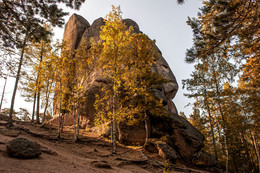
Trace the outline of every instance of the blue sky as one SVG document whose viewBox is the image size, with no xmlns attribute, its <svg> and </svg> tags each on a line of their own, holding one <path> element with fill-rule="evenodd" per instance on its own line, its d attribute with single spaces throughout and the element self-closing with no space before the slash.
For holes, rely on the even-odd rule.
<svg viewBox="0 0 260 173">
<path fill-rule="evenodd" d="M 157 45 L 162 52 L 163 56 L 168 63 L 176 78 L 179 85 L 179 90 L 176 96 L 173 100 L 177 107 L 178 111 L 184 111 L 186 115 L 190 114 L 192 111 L 192 107 L 183 107 L 193 100 L 184 97 L 183 93 L 186 92 L 182 88 L 181 80 L 188 78 L 193 69 L 193 65 L 186 64 L 184 61 L 186 49 L 192 47 L 192 32 L 190 28 L 186 23 L 188 16 L 192 17 L 196 17 L 197 13 L 202 5 L 202 0 L 189 0 L 183 5 L 178 5 L 176 0 L 86 0 L 79 11 L 75 11 L 66 9 L 71 14 L 65 18 L 67 23 L 70 16 L 74 13 L 81 15 L 91 24 L 96 19 L 100 17 L 105 17 L 105 15 L 109 13 L 112 5 L 120 6 L 123 13 L 123 18 L 130 18 L 137 22 L 141 31 L 148 35 L 151 39 L 155 39 Z M 9 79 L 7 88 L 6 103 L 4 103 L 3 107 L 10 107 L 10 100 L 13 88 L 13 80 Z M 24 100 L 17 95 L 17 98 L 15 104 L 15 111 L 22 107 L 26 108 L 30 110 L 32 106 L 29 104 L 22 101 Z M 64 28 L 54 29 L 56 39 L 62 39 Z M 4 81 L 0 79 L 0 90 L 2 93 L 2 88 Z"/>
</svg>

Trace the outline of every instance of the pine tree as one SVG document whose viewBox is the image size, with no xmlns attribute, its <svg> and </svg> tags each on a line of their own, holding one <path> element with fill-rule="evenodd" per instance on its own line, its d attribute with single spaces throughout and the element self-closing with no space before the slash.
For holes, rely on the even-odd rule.
<svg viewBox="0 0 260 173">
<path fill-rule="evenodd" d="M 0 2 L 0 7 L 1 11 L 0 12 L 1 19 L 0 20 L 0 36 L 6 46 L 11 47 L 21 48 L 24 39 L 26 35 L 30 37 L 32 36 L 34 40 L 39 40 L 43 38 L 50 33 L 44 27 L 44 23 L 47 23 L 53 26 L 57 26 L 61 27 L 64 23 L 64 16 L 68 15 L 68 13 L 63 11 L 63 9 L 58 7 L 59 1 L 50 1 L 46 2 L 42 1 L 27 1 L 23 0 L 19 1 L 4 0 Z M 79 9 L 84 0 L 74 1 L 76 0 L 65 0 L 60 3 L 63 3 L 70 8 Z"/>
<path fill-rule="evenodd" d="M 216 139 L 216 145 L 223 143 L 222 152 L 218 152 L 220 155 L 219 159 L 222 160 L 222 153 L 226 153 L 226 171 L 230 170 L 239 172 L 256 170 L 254 164 L 256 163 L 255 154 L 253 152 L 253 145 L 251 145 L 250 134 L 252 131 L 252 127 L 257 127 L 257 119 L 252 112 L 260 110 L 256 106 L 259 96 L 256 91 L 247 84 L 250 74 L 245 71 L 256 72 L 255 74 L 251 73 L 253 78 L 257 76 L 257 66 L 247 66 L 245 63 L 256 60 L 259 55 L 259 39 L 257 39 L 259 31 L 259 21 L 258 23 L 259 16 L 256 3 L 252 1 L 218 1 L 210 0 L 204 2 L 204 6 L 201 10 L 197 18 L 189 19 L 188 22 L 192 29 L 194 34 L 194 44 L 192 48 L 187 51 L 186 62 L 191 63 L 195 63 L 195 73 L 193 73 L 192 79 L 186 80 L 187 88 L 192 93 L 187 96 L 198 98 L 204 98 L 204 104 L 199 104 L 200 109 L 205 110 L 211 114 L 216 123 L 215 128 L 218 135 Z M 237 88 L 235 80 L 240 74 L 244 74 L 240 79 L 240 84 Z M 255 93 L 250 102 L 250 93 Z M 201 76 L 195 75 L 200 73 L 204 74 Z M 248 164 L 243 164 L 246 159 Z M 201 87 L 203 83 L 207 84 L 201 88 Z M 209 107 L 201 106 L 203 105 L 209 105 Z M 202 65 L 199 69 L 198 64 Z M 252 106 L 250 109 L 250 103 Z"/>
<path fill-rule="evenodd" d="M 1 19 L 0 20 L 0 35 L 1 39 L 5 46 L 15 48 L 20 50 L 20 54 L 19 63 L 17 71 L 16 77 L 10 109 L 9 120 L 9 125 L 12 125 L 12 116 L 13 110 L 16 94 L 17 89 L 24 57 L 24 50 L 27 44 L 32 40 L 39 41 L 52 33 L 44 28 L 44 23 L 49 22 L 53 26 L 61 26 L 64 22 L 63 17 L 69 13 L 62 12 L 64 11 L 57 7 L 57 1 L 50 2 L 26 1 L 22 0 L 20 1 L 16 1 L 2 0 L 0 4 L 1 11 L 0 12 Z M 83 1 L 63 1 L 67 6 L 78 9 Z"/>
</svg>

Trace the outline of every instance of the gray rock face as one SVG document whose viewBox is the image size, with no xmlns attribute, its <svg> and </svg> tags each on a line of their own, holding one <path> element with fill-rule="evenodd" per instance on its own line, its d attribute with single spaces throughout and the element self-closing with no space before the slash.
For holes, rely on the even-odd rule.
<svg viewBox="0 0 260 173">
<path fill-rule="evenodd" d="M 7 147 L 7 152 L 9 156 L 18 158 L 27 159 L 33 158 L 39 156 L 41 153 L 40 146 L 35 143 L 27 139 L 23 138 L 17 138 L 8 142 Z"/>
<path fill-rule="evenodd" d="M 190 162 L 196 153 L 202 148 L 203 144 L 204 136 L 186 120 L 178 115 L 178 112 L 175 105 L 172 100 L 175 96 L 178 90 L 178 85 L 175 77 L 166 61 L 163 57 L 161 52 L 158 47 L 159 56 L 156 64 L 151 67 L 152 71 L 161 75 L 170 82 L 164 84 L 158 89 L 153 89 L 157 97 L 163 100 L 163 104 L 169 113 L 169 118 L 151 118 L 151 137 L 160 139 L 162 137 L 167 136 L 168 138 L 167 146 L 171 147 L 173 151 L 181 157 Z M 100 18 L 94 21 L 92 25 L 89 25 L 87 21 L 82 17 L 74 14 L 69 20 L 69 21 L 66 25 L 64 35 L 64 40 L 71 40 L 71 49 L 76 49 L 78 44 L 87 43 L 86 49 L 90 48 L 90 38 L 99 39 L 100 27 L 105 24 L 104 20 Z M 90 98 L 83 107 L 81 111 L 82 116 L 86 116 L 89 121 L 87 126 L 91 126 L 94 118 L 95 111 L 94 106 L 95 99 L 94 95 L 99 94 L 99 86 L 104 84 L 100 78 L 99 72 L 96 68 L 91 76 L 91 81 L 87 84 L 86 91 L 87 98 Z M 125 144 L 137 144 L 141 145 L 144 144 L 145 138 L 145 133 L 144 124 L 141 124 L 133 126 L 128 126 L 125 124 L 118 124 L 118 135 L 119 141 Z M 127 27 L 133 26 L 133 33 L 141 33 L 141 32 L 137 23 L 130 19 L 124 19 L 123 21 Z M 165 147 L 161 147 L 160 149 L 163 153 Z M 71 123 L 72 126 L 73 121 Z"/>
</svg>

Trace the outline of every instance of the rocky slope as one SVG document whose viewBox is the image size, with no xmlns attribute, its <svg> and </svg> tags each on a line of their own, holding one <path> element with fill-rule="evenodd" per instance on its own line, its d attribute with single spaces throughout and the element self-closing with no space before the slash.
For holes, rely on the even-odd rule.
<svg viewBox="0 0 260 173">
<path fill-rule="evenodd" d="M 204 169 L 200 169 L 179 163 L 175 164 L 171 164 L 167 163 L 157 155 L 146 151 L 141 147 L 127 147 L 122 145 L 118 145 L 117 150 L 117 154 L 111 154 L 112 146 L 105 138 L 99 136 L 95 133 L 81 129 L 80 132 L 80 142 L 74 142 L 73 131 L 70 127 L 65 127 L 60 139 L 57 138 L 57 126 L 51 126 L 47 125 L 43 126 L 34 124 L 28 122 L 14 121 L 14 126 L 7 128 L 8 117 L 0 114 L 0 172 L 8 173 L 29 172 L 44 172 L 58 172 L 69 173 L 73 172 L 84 173 L 115 173 L 113 172 L 128 173 L 134 172 L 143 173 L 157 173 L 162 172 L 166 168 L 170 168 L 168 172 L 180 173 L 204 173 L 209 172 Z M 28 140 L 38 145 L 42 153 L 37 157 L 22 159 L 9 154 L 8 148 L 11 143 L 15 144 L 22 138 Z M 27 154 L 26 150 L 28 149 L 23 150 L 19 147 L 21 151 L 20 153 Z M 216 172 L 214 169 L 212 172 Z"/>
<path fill-rule="evenodd" d="M 161 156 L 167 158 L 168 157 L 174 160 L 178 159 L 190 163 L 194 163 L 194 159 L 201 160 L 197 158 L 203 155 L 200 151 L 203 146 L 204 136 L 183 117 L 179 116 L 175 105 L 172 100 L 175 96 L 178 89 L 178 85 L 175 77 L 166 61 L 163 57 L 161 51 L 158 49 L 160 56 L 155 66 L 151 67 L 153 71 L 161 75 L 171 82 L 162 85 L 161 89 L 155 89 L 156 96 L 163 100 L 163 103 L 169 114 L 169 118 L 150 117 L 151 121 L 151 136 L 150 145 L 146 148 L 153 148 L 152 152 L 161 153 L 158 147 L 163 137 L 167 150 L 172 152 L 172 156 Z M 82 44 L 83 40 L 87 42 L 86 49 L 89 49 L 90 45 L 90 38 L 99 39 L 99 33 L 101 26 L 105 24 L 103 18 L 100 18 L 94 21 L 91 26 L 82 16 L 73 14 L 70 18 L 65 28 L 63 40 L 69 43 L 68 49 L 73 50 L 77 49 L 80 44 Z M 91 82 L 88 82 L 85 87 L 88 100 L 81 110 L 81 121 L 80 123 L 82 127 L 93 127 L 93 122 L 95 110 L 93 104 L 95 101 L 95 95 L 99 93 L 98 86 L 101 85 L 99 81 L 99 74 L 98 70 L 94 70 L 92 75 Z M 131 145 L 143 145 L 145 141 L 145 132 L 144 123 L 133 126 L 128 126 L 124 124 L 118 124 L 118 135 L 120 143 Z M 124 19 L 125 26 L 133 26 L 135 34 L 141 32 L 137 23 L 130 19 Z M 65 125 L 73 125 L 73 119 L 72 115 L 65 115 Z M 57 116 L 51 122 L 51 124 L 57 124 Z M 58 109 L 54 105 L 54 113 L 57 113 Z M 102 132 L 104 136 L 106 132 Z"/>
</svg>

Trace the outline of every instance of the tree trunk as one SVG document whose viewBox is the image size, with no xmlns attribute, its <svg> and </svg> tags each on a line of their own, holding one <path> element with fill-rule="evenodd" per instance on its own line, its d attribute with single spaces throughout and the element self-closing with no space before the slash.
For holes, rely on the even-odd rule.
<svg viewBox="0 0 260 173">
<path fill-rule="evenodd" d="M 151 137 L 151 129 L 150 120 L 146 113 L 145 114 L 145 130 L 146 134 L 145 143 L 147 143 L 149 138 Z"/>
<path fill-rule="evenodd" d="M 222 110 L 222 107 L 220 101 L 220 95 L 219 90 L 217 82 L 216 84 L 217 94 L 218 100 L 217 102 L 219 107 L 219 111 L 221 115 L 223 129 L 224 135 L 223 134 L 224 138 L 225 149 L 226 157 L 226 172 L 228 172 L 228 161 L 229 157 L 228 146 L 227 139 L 226 124 L 224 114 Z"/>
<path fill-rule="evenodd" d="M 111 117 L 110 117 L 110 126 L 111 126 L 111 144 L 113 144 L 114 135 L 113 137 L 114 133 L 113 133 L 113 113 L 111 114 Z M 113 101 L 112 101 L 112 112 L 113 112 Z M 113 99 L 112 99 L 113 100 Z"/>
<path fill-rule="evenodd" d="M 221 115 L 222 123 L 224 134 L 225 151 L 226 155 L 226 172 L 228 172 L 228 156 L 229 158 L 228 153 L 228 147 L 227 138 L 226 123 L 223 111 L 222 110 L 220 102 L 218 105 L 219 106 L 219 110 Z"/>
<path fill-rule="evenodd" d="M 76 122 L 75 108 L 75 104 L 74 95 L 73 93 L 73 116 L 74 130 L 74 140 L 77 141 L 77 135 Z"/>
<path fill-rule="evenodd" d="M 112 122 L 111 126 L 112 124 L 111 128 L 112 126 L 111 131 L 112 131 L 111 138 L 112 142 L 111 140 L 113 147 L 112 154 L 115 154 L 116 152 L 116 131 L 115 116 L 115 80 L 114 82 L 113 93 L 112 108 Z"/>
<path fill-rule="evenodd" d="M 212 138 L 214 150 L 215 159 L 218 161 L 218 158 L 216 145 L 215 136 L 214 129 L 213 125 L 211 112 L 208 104 L 207 106 L 208 112 L 210 125 Z"/>
<path fill-rule="evenodd" d="M 112 154 L 115 154 L 116 152 L 116 129 L 115 114 L 116 105 L 115 101 L 116 97 L 116 82 L 115 78 L 117 70 L 117 66 L 116 64 L 117 56 L 115 59 L 114 75 L 113 82 L 113 91 L 112 106 L 112 113 L 111 122 L 112 120 L 111 129 L 111 140 L 113 147 Z"/>
<path fill-rule="evenodd" d="M 37 100 L 36 113 L 36 123 L 39 124 L 40 122 L 40 91 L 37 91 Z"/>
<path fill-rule="evenodd" d="M 39 79 L 41 75 L 41 65 L 43 58 L 43 42 L 41 42 L 41 52 L 39 66 L 38 70 L 37 83 L 37 102 L 36 117 L 36 123 L 39 124 L 40 122 L 40 103 L 41 87 L 40 88 L 41 81 Z"/>
<path fill-rule="evenodd" d="M 77 129 L 75 142 L 76 141 L 80 140 L 79 139 L 79 121 L 80 117 L 79 110 L 79 104 L 78 102 L 77 113 Z"/>
<path fill-rule="evenodd" d="M 50 89 L 50 85 L 52 85 L 52 83 L 50 84 L 48 79 L 47 84 L 46 99 L 46 103 L 43 115 L 42 124 L 43 125 L 44 125 L 46 114 L 49 102 Z"/>
<path fill-rule="evenodd" d="M 260 156 L 258 143 L 256 135 L 252 135 L 254 146 L 257 157 L 258 163 L 258 167 L 260 173 Z"/>
<path fill-rule="evenodd" d="M 244 144 L 246 150 L 246 154 L 247 158 L 246 159 L 248 162 L 248 166 L 249 168 L 253 168 L 254 163 L 251 156 L 250 155 L 249 147 L 248 146 L 248 142 L 246 138 L 245 137 L 245 133 L 243 129 L 241 132 L 242 139 L 242 143 Z"/>
<path fill-rule="evenodd" d="M 6 85 L 7 81 L 7 77 L 5 77 L 5 83 L 3 88 L 1 100 L 0 107 L 0 113 L 2 109 L 2 105 L 4 97 Z"/>
<path fill-rule="evenodd" d="M 222 110 L 222 108 L 219 100 L 220 98 L 219 99 L 220 94 L 219 93 L 218 86 L 216 83 L 217 94 L 218 100 L 217 102 L 219 107 L 219 111 L 221 115 L 222 123 L 223 130 L 224 134 L 223 133 L 224 139 L 225 150 L 226 156 L 226 172 L 228 172 L 228 161 L 229 157 L 228 148 L 227 137 L 226 128 L 226 124 L 224 114 Z"/>
<path fill-rule="evenodd" d="M 12 119 L 15 99 L 18 86 L 18 84 L 20 77 L 21 69 L 23 61 L 24 54 L 27 38 L 27 34 L 24 39 L 24 41 L 22 47 L 22 52 L 21 52 L 19 64 L 17 73 L 16 78 L 16 79 L 13 92 L 11 103 L 9 117 L 8 123 L 10 127 L 12 124 Z"/>
<path fill-rule="evenodd" d="M 60 82 L 60 92 L 59 90 L 60 94 L 60 99 L 59 97 L 60 101 L 59 99 L 60 104 L 59 108 L 59 112 L 58 125 L 58 138 L 60 138 L 60 128 L 61 114 L 61 79 Z"/>
<path fill-rule="evenodd" d="M 77 113 L 77 140 L 79 140 L 79 118 L 80 120 L 79 116 L 80 118 L 79 112 L 78 110 Z"/>
<path fill-rule="evenodd" d="M 64 118 L 66 113 L 62 113 L 61 116 L 61 132 L 63 132 Z"/>
<path fill-rule="evenodd" d="M 205 84 L 205 80 L 203 80 L 204 90 L 204 104 L 206 105 L 209 118 L 210 126 L 211 130 L 211 134 L 213 143 L 214 151 L 215 158 L 218 162 L 218 158 L 216 146 L 215 136 L 213 123 L 212 120 L 211 110 L 209 105 L 207 92 Z"/>
<path fill-rule="evenodd" d="M 225 118 L 224 114 L 222 110 L 222 106 L 221 104 L 220 97 L 219 84 L 217 79 L 217 75 L 216 73 L 214 63 L 212 67 L 213 79 L 215 84 L 217 97 L 217 101 L 216 99 L 218 105 L 220 114 L 221 114 L 222 124 L 224 135 L 223 134 L 224 138 L 225 149 L 226 157 L 226 172 L 228 172 L 228 166 L 229 162 L 228 164 L 229 154 L 228 149 L 227 136 L 226 125 Z M 215 62 L 215 58 L 213 56 L 213 62 Z"/>
<path fill-rule="evenodd" d="M 33 106 L 32 117 L 31 122 L 34 122 L 35 109 L 36 99 L 36 91 L 34 91 L 34 99 Z"/>
</svg>

